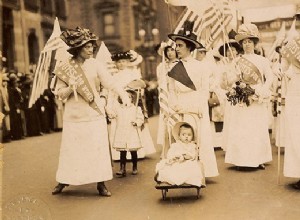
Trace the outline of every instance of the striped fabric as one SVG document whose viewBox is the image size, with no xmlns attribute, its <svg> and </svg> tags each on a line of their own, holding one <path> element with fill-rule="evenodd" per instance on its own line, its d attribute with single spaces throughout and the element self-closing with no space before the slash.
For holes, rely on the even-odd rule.
<svg viewBox="0 0 300 220">
<path fill-rule="evenodd" d="M 220 5 L 215 2 L 217 1 L 211 1 L 210 5 L 204 12 L 202 16 L 200 16 L 191 9 L 189 8 L 186 9 L 181 19 L 177 25 L 174 31 L 175 35 L 181 29 L 185 20 L 194 21 L 194 26 L 193 31 L 198 37 L 198 41 L 204 42 L 205 49 L 210 49 L 215 41 L 217 40 L 220 34 L 221 34 L 231 21 L 233 17 L 232 10 L 233 6 L 232 5 L 232 0 L 222 0 Z"/>
</svg>

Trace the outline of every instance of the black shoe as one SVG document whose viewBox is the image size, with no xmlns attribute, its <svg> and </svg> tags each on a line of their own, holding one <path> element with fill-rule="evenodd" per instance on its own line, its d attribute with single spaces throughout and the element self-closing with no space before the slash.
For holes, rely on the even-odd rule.
<svg viewBox="0 0 300 220">
<path fill-rule="evenodd" d="M 258 167 L 258 169 L 266 170 L 265 169 L 265 165 L 264 164 L 260 164 Z"/>
<path fill-rule="evenodd" d="M 52 192 L 52 195 L 60 194 L 65 187 L 70 185 L 66 184 L 59 183 L 54 189 Z"/>
<path fill-rule="evenodd" d="M 135 168 L 134 170 L 133 168 L 132 175 L 137 175 L 138 174 L 138 170 Z"/>
<path fill-rule="evenodd" d="M 97 189 L 99 193 L 99 195 L 109 197 L 111 196 L 111 192 L 108 191 L 104 183 L 105 182 L 100 182 L 98 183 L 97 184 Z"/>
<path fill-rule="evenodd" d="M 292 185 L 293 188 L 299 190 L 300 190 L 300 179 L 297 183 L 293 184 Z"/>
</svg>

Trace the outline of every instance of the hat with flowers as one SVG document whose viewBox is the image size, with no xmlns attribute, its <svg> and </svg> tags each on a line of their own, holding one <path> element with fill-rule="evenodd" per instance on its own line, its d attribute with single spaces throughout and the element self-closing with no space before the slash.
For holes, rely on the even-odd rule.
<svg viewBox="0 0 300 220">
<path fill-rule="evenodd" d="M 70 47 L 68 50 L 71 54 L 74 50 L 74 49 L 78 48 L 82 46 L 91 41 L 93 41 L 95 44 L 98 39 L 98 37 L 88 29 L 83 28 L 79 27 L 74 28 L 76 29 L 69 29 L 65 31 L 64 30 L 60 36 L 63 41 Z"/>
<path fill-rule="evenodd" d="M 248 23 L 250 24 L 243 24 L 238 28 L 238 32 L 236 36 L 235 35 L 235 40 L 240 43 L 242 40 L 250 38 L 251 39 L 256 39 L 254 40 L 259 41 L 259 32 L 257 26 L 254 24 Z"/>
<path fill-rule="evenodd" d="M 129 60 L 129 62 L 132 58 L 132 53 L 131 55 L 130 51 L 126 51 L 124 52 L 120 52 L 114 53 L 111 57 L 112 61 L 117 61 L 123 59 Z"/>
</svg>

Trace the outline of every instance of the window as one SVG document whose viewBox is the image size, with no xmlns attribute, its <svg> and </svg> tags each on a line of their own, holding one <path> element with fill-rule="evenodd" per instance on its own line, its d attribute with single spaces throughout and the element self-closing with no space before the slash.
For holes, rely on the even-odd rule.
<svg viewBox="0 0 300 220">
<path fill-rule="evenodd" d="M 57 17 L 66 18 L 66 8 L 65 1 L 63 0 L 55 0 L 55 9 L 56 15 Z"/>
<path fill-rule="evenodd" d="M 115 20 L 114 14 L 109 12 L 105 13 L 103 13 L 103 15 L 104 35 L 106 37 L 108 37 L 116 35 Z"/>
<path fill-rule="evenodd" d="M 29 56 L 29 60 L 30 64 L 37 64 L 38 59 L 39 55 L 39 50 L 38 39 L 36 35 L 35 30 L 31 30 L 29 35 L 28 36 L 28 42 Z"/>
<path fill-rule="evenodd" d="M 38 0 L 24 0 L 25 9 L 30 10 L 36 12 L 38 9 Z"/>
<path fill-rule="evenodd" d="M 52 15 L 53 9 L 52 4 L 52 0 L 40 0 L 40 4 L 41 10 L 42 13 Z"/>
</svg>

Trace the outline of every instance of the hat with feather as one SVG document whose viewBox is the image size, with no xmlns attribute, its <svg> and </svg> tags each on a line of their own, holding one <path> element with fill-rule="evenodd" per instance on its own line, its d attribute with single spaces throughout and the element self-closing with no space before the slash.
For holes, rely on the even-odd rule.
<svg viewBox="0 0 300 220">
<path fill-rule="evenodd" d="M 193 34 L 194 21 L 190 21 L 186 20 L 184 23 L 183 27 L 179 30 L 177 34 L 169 34 L 168 36 L 171 40 L 175 41 L 178 39 L 180 39 L 188 41 L 194 44 L 196 49 L 204 46 L 199 42 L 197 40 L 197 36 L 194 32 Z"/>
</svg>

